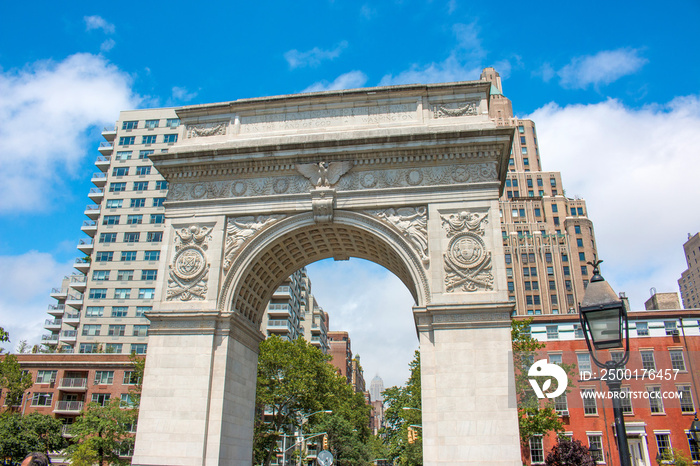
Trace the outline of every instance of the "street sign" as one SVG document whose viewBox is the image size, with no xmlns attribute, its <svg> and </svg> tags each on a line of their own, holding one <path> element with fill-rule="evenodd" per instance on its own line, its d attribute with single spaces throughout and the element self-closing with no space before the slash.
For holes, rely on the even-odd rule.
<svg viewBox="0 0 700 466">
<path fill-rule="evenodd" d="M 331 452 L 327 450 L 322 450 L 322 451 L 318 453 L 317 460 L 317 462 L 319 466 L 332 466 L 333 464 L 333 456 Z"/>
</svg>

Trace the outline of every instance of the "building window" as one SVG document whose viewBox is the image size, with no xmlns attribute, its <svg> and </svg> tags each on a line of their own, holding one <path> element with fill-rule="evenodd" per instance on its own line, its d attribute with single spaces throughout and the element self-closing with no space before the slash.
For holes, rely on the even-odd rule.
<svg viewBox="0 0 700 466">
<path fill-rule="evenodd" d="M 125 325 L 109 325 L 108 330 L 108 336 L 124 336 L 125 332 Z"/>
<path fill-rule="evenodd" d="M 624 414 L 633 414 L 632 406 L 631 402 L 630 393 L 630 387 L 621 387 L 621 394 L 622 396 L 620 400 L 621 407 Z"/>
<path fill-rule="evenodd" d="M 105 384 L 113 384 L 114 371 L 95 371 L 94 385 Z"/>
<path fill-rule="evenodd" d="M 508 291 L 510 292 L 514 292 L 514 282 L 510 281 L 508 283 Z"/>
<path fill-rule="evenodd" d="M 690 433 L 686 432 L 687 439 L 689 444 L 691 455 L 691 460 L 694 462 L 700 462 L 700 445 L 696 444 L 693 439 Z"/>
<path fill-rule="evenodd" d="M 583 399 L 584 413 L 586 415 L 597 415 L 597 406 L 596 399 L 594 398 L 595 392 L 594 394 L 594 389 L 581 389 Z"/>
<path fill-rule="evenodd" d="M 106 201 L 106 208 L 121 208 L 123 203 L 123 199 L 110 199 Z"/>
<path fill-rule="evenodd" d="M 115 225 L 119 224 L 120 216 L 118 215 L 105 215 L 103 218 L 103 225 Z"/>
<path fill-rule="evenodd" d="M 167 198 L 153 198 L 153 207 L 161 207 L 166 199 Z"/>
<path fill-rule="evenodd" d="M 124 242 L 128 243 L 132 243 L 139 242 L 140 233 L 138 232 L 131 232 L 127 233 L 124 233 Z"/>
<path fill-rule="evenodd" d="M 109 280 L 110 271 L 108 270 L 94 270 L 92 276 L 92 280 L 95 281 L 105 281 Z"/>
<path fill-rule="evenodd" d="M 150 155 L 154 154 L 154 150 L 140 150 L 139 153 L 139 159 L 145 159 L 149 158 Z"/>
<path fill-rule="evenodd" d="M 166 134 L 165 136 L 164 134 L 164 138 L 163 142 L 166 143 L 173 143 L 177 142 L 178 136 L 177 134 Z"/>
<path fill-rule="evenodd" d="M 547 339 L 550 340 L 554 340 L 558 339 L 559 336 L 558 331 L 558 326 L 554 325 L 547 325 L 546 327 Z"/>
<path fill-rule="evenodd" d="M 102 317 L 103 315 L 103 309 L 105 309 L 101 306 L 88 306 L 86 309 L 86 317 Z"/>
<path fill-rule="evenodd" d="M 127 176 L 129 171 L 129 167 L 115 167 L 112 172 L 112 176 Z"/>
<path fill-rule="evenodd" d="M 132 398 L 130 394 L 126 393 L 120 395 L 120 407 L 125 408 L 130 408 L 135 406 L 135 402 Z"/>
<path fill-rule="evenodd" d="M 581 238 L 577 238 L 576 243 L 577 241 L 577 246 L 579 247 L 583 247 L 583 240 Z"/>
<path fill-rule="evenodd" d="M 587 266 L 581 266 L 581 274 L 584 276 L 588 275 Z"/>
<path fill-rule="evenodd" d="M 119 343 L 107 343 L 105 346 L 105 353 L 122 353 L 123 348 L 123 344 Z"/>
<path fill-rule="evenodd" d="M 595 450 L 591 453 L 593 458 L 596 463 L 605 463 L 604 457 L 604 453 L 602 443 L 602 435 L 593 434 L 592 435 L 588 434 L 589 449 Z"/>
<path fill-rule="evenodd" d="M 156 135 L 146 135 L 142 137 L 142 144 L 147 145 L 153 144 L 156 143 Z"/>
<path fill-rule="evenodd" d="M 149 242 L 161 242 L 162 240 L 162 232 L 148 232 L 146 241 Z"/>
<path fill-rule="evenodd" d="M 82 333 L 83 336 L 98 336 L 100 335 L 101 325 L 97 324 L 88 324 L 83 326 Z"/>
<path fill-rule="evenodd" d="M 133 145 L 135 142 L 135 137 L 133 136 L 129 136 L 131 137 L 120 137 L 119 144 L 119 145 L 126 146 Z"/>
<path fill-rule="evenodd" d="M 545 260 L 547 263 L 551 263 L 552 261 L 552 253 L 550 252 L 546 252 L 545 255 Z"/>
<path fill-rule="evenodd" d="M 127 317 L 128 307 L 122 306 L 114 306 L 116 307 L 112 307 L 111 316 L 111 317 L 116 318 L 118 318 Z"/>
<path fill-rule="evenodd" d="M 97 262 L 105 262 L 112 261 L 113 257 L 113 252 L 110 251 L 108 252 L 103 251 L 101 252 L 96 253 L 95 260 Z"/>
<path fill-rule="evenodd" d="M 136 260 L 136 251 L 123 251 L 121 254 L 121 261 L 132 261 Z"/>
<path fill-rule="evenodd" d="M 636 328 L 637 336 L 647 336 L 649 335 L 648 330 L 648 324 L 645 322 L 636 322 Z"/>
<path fill-rule="evenodd" d="M 148 189 L 148 181 L 137 181 L 139 182 L 134 182 L 133 187 L 133 191 L 143 191 Z"/>
<path fill-rule="evenodd" d="M 665 321 L 664 324 L 665 332 L 667 336 L 669 336 L 678 335 L 677 324 L 676 326 L 676 321 Z"/>
<path fill-rule="evenodd" d="M 585 253 L 583 252 L 579 252 L 579 259 L 581 262 L 585 262 L 586 260 Z"/>
<path fill-rule="evenodd" d="M 150 223 L 153 224 L 160 224 L 164 223 L 164 214 L 151 214 L 150 217 Z"/>
<path fill-rule="evenodd" d="M 140 381 L 139 377 L 137 377 L 135 372 L 133 371 L 125 371 L 123 377 L 122 385 L 135 385 L 139 383 Z"/>
<path fill-rule="evenodd" d="M 147 344 L 131 344 L 131 352 L 135 354 L 146 354 L 147 350 Z"/>
<path fill-rule="evenodd" d="M 117 281 L 129 281 L 133 279 L 133 270 L 119 270 L 117 274 Z"/>
<path fill-rule="evenodd" d="M 101 233 L 100 235 L 99 242 L 102 243 L 112 243 L 116 242 L 116 233 Z"/>
<path fill-rule="evenodd" d="M 540 305 L 541 304 L 540 297 L 539 295 L 534 295 L 533 297 L 535 306 L 536 305 Z"/>
<path fill-rule="evenodd" d="M 577 353 L 577 359 L 579 368 L 579 372 L 591 372 L 591 366 L 590 355 L 587 353 Z M 583 335 L 580 336 L 583 337 Z"/>
<path fill-rule="evenodd" d="M 683 351 L 681 350 L 669 350 L 670 359 L 671 359 L 672 368 L 681 371 L 686 371 L 684 360 Z"/>
<path fill-rule="evenodd" d="M 530 456 L 531 464 L 544 463 L 544 453 L 542 440 L 542 436 L 532 436 L 529 441 L 530 447 Z"/>
<path fill-rule="evenodd" d="M 643 369 L 652 371 L 656 371 L 654 355 L 653 351 L 640 351 L 641 355 L 642 365 Z"/>
<path fill-rule="evenodd" d="M 98 345 L 94 343 L 81 343 L 79 347 L 79 353 L 96 353 L 98 350 Z"/>
<path fill-rule="evenodd" d="M 681 409 L 682 413 L 694 413 L 695 409 L 690 386 L 682 385 L 684 386 L 677 386 Z"/>
<path fill-rule="evenodd" d="M 136 317 L 144 317 L 145 313 L 146 312 L 150 311 L 152 308 L 151 306 L 138 306 L 136 309 Z"/>
<path fill-rule="evenodd" d="M 122 125 L 122 130 L 128 130 L 137 129 L 138 127 L 138 121 L 124 121 Z"/>
<path fill-rule="evenodd" d="M 156 190 L 164 190 L 168 188 L 168 184 L 167 181 L 163 180 L 158 180 L 160 181 L 156 181 Z"/>
<path fill-rule="evenodd" d="M 179 126 L 180 122 L 181 121 L 177 118 L 166 119 L 166 126 L 172 129 L 176 128 Z"/>
<path fill-rule="evenodd" d="M 580 324 L 574 324 L 574 330 L 575 334 L 574 337 L 577 338 L 584 338 L 583 332 L 581 327 Z M 579 366 L 580 364 L 580 358 L 579 360 Z M 589 366 L 590 364 L 590 359 L 589 361 Z"/>
<path fill-rule="evenodd" d="M 153 299 L 155 290 L 154 288 L 140 288 L 139 291 L 139 296 L 138 294 L 139 299 Z"/>
<path fill-rule="evenodd" d="M 148 129 L 153 129 L 158 128 L 159 124 L 159 120 L 146 120 L 145 123 L 145 128 Z"/>
<path fill-rule="evenodd" d="M 144 251 L 144 260 L 147 261 L 158 261 L 159 257 L 160 251 Z"/>
<path fill-rule="evenodd" d="M 540 217 L 541 215 L 541 209 L 539 208 L 534 208 L 534 213 L 535 217 Z"/>
<path fill-rule="evenodd" d="M 537 276 L 537 271 L 536 267 L 530 267 L 530 276 L 535 277 Z"/>
<path fill-rule="evenodd" d="M 114 299 L 129 299 L 130 297 L 130 288 L 116 288 L 114 291 Z"/>
<path fill-rule="evenodd" d="M 39 370 L 37 373 L 36 384 L 47 384 L 54 383 L 56 379 L 57 371 L 53 370 Z"/>
<path fill-rule="evenodd" d="M 33 394 L 31 406 L 52 406 L 52 399 L 53 393 L 44 393 L 38 392 Z"/>
<path fill-rule="evenodd" d="M 649 395 L 650 411 L 653 414 L 660 414 L 664 413 L 663 402 L 661 396 L 661 389 L 657 386 L 652 387 L 647 387 L 647 391 Z"/>
<path fill-rule="evenodd" d="M 133 328 L 133 336 L 142 337 L 144 337 L 148 335 L 148 330 L 149 326 L 147 325 L 134 325 Z"/>
<path fill-rule="evenodd" d="M 109 403 L 110 395 L 111 394 L 103 393 L 94 393 L 91 398 L 91 402 L 99 404 L 100 406 L 104 406 Z"/>
<path fill-rule="evenodd" d="M 102 288 L 92 288 L 89 293 L 89 298 L 92 299 L 102 299 L 106 298 L 107 292 L 107 290 Z"/>
<path fill-rule="evenodd" d="M 124 182 L 116 182 L 114 183 L 110 183 L 109 192 L 122 192 L 126 190 L 126 183 Z"/>
<path fill-rule="evenodd" d="M 547 268 L 547 272 L 548 276 L 552 276 L 554 275 L 553 266 L 548 266 Z"/>
<path fill-rule="evenodd" d="M 563 268 L 563 272 L 565 276 L 570 276 L 570 271 L 569 266 L 564 266 Z"/>
<path fill-rule="evenodd" d="M 152 280 L 156 280 L 157 274 L 157 270 L 142 270 L 142 273 L 141 280 L 152 281 Z"/>
<path fill-rule="evenodd" d="M 581 229 L 580 225 L 576 225 L 574 226 L 575 234 L 581 234 Z M 574 210 L 574 208 L 572 208 L 572 213 Z"/>
<path fill-rule="evenodd" d="M 505 254 L 505 263 L 507 264 L 511 264 L 512 262 L 512 257 L 510 253 L 506 253 L 508 254 Z"/>
<path fill-rule="evenodd" d="M 656 442 L 658 451 L 660 455 L 669 454 L 671 453 L 670 433 L 655 433 Z"/>
<path fill-rule="evenodd" d="M 550 280 L 549 283 L 549 289 L 552 290 L 556 290 L 556 284 L 554 280 Z"/>
<path fill-rule="evenodd" d="M 132 199 L 131 200 L 130 207 L 133 208 L 138 208 L 145 207 L 145 198 L 134 198 Z"/>
<path fill-rule="evenodd" d="M 117 151 L 116 156 L 116 160 L 121 161 L 131 160 L 132 151 Z"/>
</svg>

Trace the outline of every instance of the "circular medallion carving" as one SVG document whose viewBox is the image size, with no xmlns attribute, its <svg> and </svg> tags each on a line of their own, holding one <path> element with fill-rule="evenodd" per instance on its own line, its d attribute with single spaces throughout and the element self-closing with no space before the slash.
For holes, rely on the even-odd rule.
<svg viewBox="0 0 700 466">
<path fill-rule="evenodd" d="M 284 193 L 288 190 L 289 186 L 289 180 L 286 178 L 280 178 L 275 181 L 273 185 L 273 190 L 274 188 L 275 193 L 280 194 Z"/>
<path fill-rule="evenodd" d="M 454 181 L 459 182 L 465 182 L 469 178 L 469 174 L 468 170 L 464 167 L 460 166 L 455 169 L 452 175 Z"/>
<path fill-rule="evenodd" d="M 173 272 L 182 280 L 188 281 L 192 280 L 202 273 L 206 266 L 206 260 L 204 254 L 201 249 L 195 246 L 191 246 L 182 249 L 177 253 L 174 259 L 174 263 Z"/>
<path fill-rule="evenodd" d="M 366 174 L 361 175 L 361 182 L 362 186 L 366 188 L 371 188 L 377 185 L 377 179 L 374 174 L 370 173 L 364 173 Z"/>
<path fill-rule="evenodd" d="M 448 249 L 451 259 L 455 264 L 467 269 L 471 269 L 479 266 L 486 259 L 486 249 L 483 240 L 478 236 L 472 233 L 465 232 L 453 237 L 449 244 Z"/>
<path fill-rule="evenodd" d="M 203 183 L 198 183 L 193 186 L 192 191 L 192 197 L 196 199 L 199 199 L 203 197 L 206 193 L 206 187 Z"/>
<path fill-rule="evenodd" d="M 245 182 L 241 181 L 237 181 L 232 184 L 231 189 L 231 193 L 235 196 L 242 196 L 247 190 L 247 186 Z"/>
<path fill-rule="evenodd" d="M 414 186 L 418 185 L 422 182 L 423 178 L 423 175 L 421 171 L 417 170 L 410 170 L 406 175 L 406 180 L 409 185 Z"/>
</svg>

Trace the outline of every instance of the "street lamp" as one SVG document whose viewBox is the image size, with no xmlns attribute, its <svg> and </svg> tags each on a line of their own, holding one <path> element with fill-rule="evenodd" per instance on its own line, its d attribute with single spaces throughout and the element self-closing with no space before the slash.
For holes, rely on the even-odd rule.
<svg viewBox="0 0 700 466">
<path fill-rule="evenodd" d="M 308 438 L 304 439 L 303 424 L 313 415 L 321 413 L 331 414 L 334 412 L 331 410 L 318 410 L 320 411 L 313 412 L 307 415 L 300 413 L 301 420 L 300 421 L 299 431 L 297 444 L 299 448 L 298 461 L 300 465 L 302 462 L 301 455 L 302 457 L 302 452 L 306 445 L 302 445 Z"/>
<path fill-rule="evenodd" d="M 580 321 L 590 355 L 595 364 L 606 371 L 607 376 L 606 381 L 609 391 L 613 393 L 612 401 L 620 462 L 621 466 L 631 466 L 631 460 L 620 398 L 621 386 L 621 381 L 617 374 L 617 369 L 622 368 L 629 359 L 629 328 L 627 324 L 627 315 L 623 303 L 600 274 L 599 269 L 600 259 L 588 264 L 593 265 L 593 275 L 587 287 L 582 301 L 579 305 L 579 313 Z M 616 348 L 621 348 L 626 347 L 624 357 L 618 360 L 612 359 L 604 363 L 600 362 L 595 356 L 593 348 L 597 350 Z M 625 334 L 623 338 L 623 327 Z"/>
<path fill-rule="evenodd" d="M 689 431 L 691 438 L 695 443 L 696 447 L 700 448 L 700 422 L 697 417 L 697 413 L 696 411 L 694 419 L 691 424 Z"/>
</svg>

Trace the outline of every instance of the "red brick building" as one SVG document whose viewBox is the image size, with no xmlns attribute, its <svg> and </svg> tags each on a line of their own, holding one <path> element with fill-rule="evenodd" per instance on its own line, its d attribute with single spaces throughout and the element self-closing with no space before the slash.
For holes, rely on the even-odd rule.
<svg viewBox="0 0 700 466">
<path fill-rule="evenodd" d="M 676 449 L 695 462 L 700 464 L 700 452 L 689 439 L 688 432 L 698 407 L 698 386 L 700 382 L 700 309 L 690 310 L 649 310 L 629 313 L 630 357 L 623 374 L 622 390 L 629 398 L 622 400 L 625 423 L 633 466 L 651 466 L 657 464 L 656 457 L 659 452 L 668 449 Z M 531 335 L 547 345 L 536 355 L 535 360 L 546 358 L 548 362 L 573 366 L 576 376 L 569 377 L 568 392 L 554 399 L 556 408 L 564 424 L 565 434 L 600 450 L 598 465 L 619 466 L 619 455 L 615 435 L 612 399 L 593 398 L 608 392 L 606 382 L 599 380 L 603 373 L 592 361 L 576 314 L 535 316 L 531 326 Z M 524 448 L 522 460 L 528 464 L 540 464 L 556 442 L 556 435 L 551 434 L 531 439 L 529 448 Z M 598 360 L 602 362 L 623 356 L 623 350 L 604 350 L 597 353 Z"/>
</svg>

